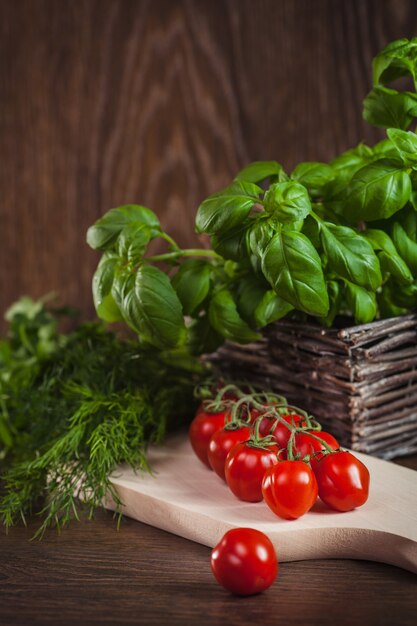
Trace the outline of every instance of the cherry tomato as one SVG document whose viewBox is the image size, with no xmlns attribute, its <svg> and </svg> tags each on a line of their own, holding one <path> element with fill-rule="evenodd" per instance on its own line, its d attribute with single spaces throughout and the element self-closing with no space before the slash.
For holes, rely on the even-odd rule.
<svg viewBox="0 0 417 626">
<path fill-rule="evenodd" d="M 262 492 L 262 482 L 266 469 L 272 465 L 278 462 L 277 455 L 280 449 L 275 445 L 269 446 L 265 449 L 253 446 L 248 442 L 242 442 L 233 447 L 227 455 L 225 466 L 225 476 L 227 484 L 236 497 L 243 501 L 254 502 L 258 502 L 263 499 Z"/>
<path fill-rule="evenodd" d="M 368 499 L 370 476 L 367 467 L 353 455 L 350 452 L 344 451 L 329 454 L 320 459 L 316 465 L 315 470 L 319 493 L 320 498 L 330 507 L 339 511 L 348 511 L 364 504 Z"/>
<path fill-rule="evenodd" d="M 233 429 L 226 428 L 216 431 L 210 439 L 208 453 L 208 460 L 213 470 L 225 481 L 225 466 L 226 458 L 230 450 L 238 443 L 249 440 L 251 430 L 249 426 L 243 426 Z"/>
<path fill-rule="evenodd" d="M 270 431 L 275 419 L 265 418 L 261 421 L 261 423 L 259 431 L 261 436 L 265 436 L 271 434 L 277 441 L 279 448 L 283 448 L 287 446 L 288 441 L 291 434 L 290 425 L 293 425 L 301 427 L 306 425 L 305 419 L 301 416 L 295 414 L 281 415 L 283 420 L 290 426 L 286 427 L 285 423 L 279 422 L 275 427 L 271 433 Z"/>
<path fill-rule="evenodd" d="M 312 436 L 311 437 L 307 430 L 306 432 L 296 434 L 294 442 L 294 453 L 300 454 L 301 458 L 310 455 L 310 464 L 313 470 L 317 466 L 317 458 L 312 455 L 326 449 L 325 446 Z M 340 446 L 338 441 L 331 434 L 324 431 L 314 431 L 313 434 L 323 440 L 334 450 L 338 449 Z"/>
<path fill-rule="evenodd" d="M 272 585 L 278 573 L 278 563 L 274 547 L 269 538 L 263 532 L 249 528 L 235 528 L 227 532 L 213 550 L 211 556 L 211 567 L 216 580 L 225 588 L 235 594 L 242 596 L 246 596 L 262 592 Z"/>
<path fill-rule="evenodd" d="M 277 515 L 285 519 L 296 519 L 306 513 L 313 505 L 317 499 L 318 491 L 317 481 L 311 468 L 307 463 L 300 461 L 289 460 L 280 462 L 266 470 L 262 485 L 262 491 L 264 499 L 271 510 Z"/>
<path fill-rule="evenodd" d="M 211 469 L 208 459 L 208 449 L 210 440 L 213 434 L 224 427 L 225 421 L 228 415 L 228 411 L 224 411 L 216 413 L 208 413 L 204 411 L 200 411 L 196 416 L 191 423 L 189 429 L 189 437 L 192 448 L 197 456 L 205 465 Z"/>
</svg>

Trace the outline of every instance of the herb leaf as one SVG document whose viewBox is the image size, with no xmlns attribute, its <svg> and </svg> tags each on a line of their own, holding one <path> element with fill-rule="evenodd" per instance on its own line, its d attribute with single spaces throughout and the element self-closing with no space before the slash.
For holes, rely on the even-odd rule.
<svg viewBox="0 0 417 626">
<path fill-rule="evenodd" d="M 405 205 L 411 195 L 411 184 L 409 175 L 395 163 L 386 159 L 380 159 L 365 166 L 354 174 L 342 199 L 344 203 L 343 213 L 349 221 L 372 221 L 390 217 Z"/>
<path fill-rule="evenodd" d="M 382 279 L 378 259 L 374 252 L 372 247 L 368 241 L 352 229 L 348 227 L 333 224 L 329 222 L 322 223 L 320 230 L 323 247 L 328 259 L 329 266 L 341 277 L 371 290 L 375 290 L 381 285 Z"/>
<path fill-rule="evenodd" d="M 230 340 L 242 343 L 247 343 L 258 340 L 261 336 L 250 328 L 246 322 L 241 318 L 237 310 L 236 304 L 231 293 L 227 288 L 223 288 L 213 295 L 209 307 L 209 318 L 211 324 L 218 334 Z"/>
<path fill-rule="evenodd" d="M 353 312 L 356 323 L 361 324 L 367 323 L 371 321 L 375 318 L 377 310 L 376 294 L 365 289 L 348 281 L 345 281 L 346 287 L 346 297 L 350 310 Z"/>
<path fill-rule="evenodd" d="M 151 229 L 152 236 L 156 236 L 160 231 L 160 224 L 158 219 L 154 213 L 149 209 L 140 205 L 125 205 L 110 210 L 93 225 L 87 230 L 87 242 L 93 249 L 102 250 L 106 250 L 112 248 L 124 227 L 128 224 L 136 222 L 146 225 Z"/>
<path fill-rule="evenodd" d="M 307 189 L 299 183 L 292 181 L 279 183 L 272 184 L 265 194 L 264 200 L 265 204 L 265 209 L 275 217 L 280 223 L 291 223 L 305 218 L 311 211 L 311 204 Z"/>
<path fill-rule="evenodd" d="M 256 161 L 258 162 L 253 162 L 241 170 L 236 176 L 235 180 L 253 183 L 259 183 L 268 178 L 275 180 L 284 180 L 288 178 L 280 164 L 275 161 Z"/>
<path fill-rule="evenodd" d="M 138 268 L 133 289 L 127 290 L 122 303 L 122 313 L 132 328 L 138 332 L 142 338 L 151 344 L 161 349 L 174 347 L 181 343 L 185 340 L 186 334 L 182 311 L 182 305 L 167 275 L 157 268 L 149 265 L 145 265 Z"/>
<path fill-rule="evenodd" d="M 196 229 L 198 233 L 205 233 L 212 235 L 221 230 L 230 230 L 239 224 L 247 217 L 255 203 L 257 202 L 262 191 L 260 187 L 252 183 L 241 181 L 236 181 L 222 191 L 214 194 L 202 202 L 197 211 L 196 220 Z"/>
<path fill-rule="evenodd" d="M 211 269 L 209 264 L 201 260 L 191 259 L 184 262 L 180 267 L 172 280 L 172 284 L 182 305 L 184 315 L 192 315 L 208 295 L 210 287 L 210 277 Z"/>
<path fill-rule="evenodd" d="M 362 234 L 370 243 L 374 250 L 378 251 L 378 257 L 383 271 L 387 271 L 398 280 L 401 284 L 407 284 L 411 282 L 413 277 L 406 264 L 398 253 L 394 244 L 388 234 L 381 230 L 375 229 L 368 229 Z"/>
<path fill-rule="evenodd" d="M 283 231 L 274 236 L 266 248 L 262 261 L 263 273 L 277 294 L 298 309 L 311 315 L 324 316 L 328 313 L 329 302 L 319 255 L 307 237 L 300 232 L 292 231 Z"/>
</svg>

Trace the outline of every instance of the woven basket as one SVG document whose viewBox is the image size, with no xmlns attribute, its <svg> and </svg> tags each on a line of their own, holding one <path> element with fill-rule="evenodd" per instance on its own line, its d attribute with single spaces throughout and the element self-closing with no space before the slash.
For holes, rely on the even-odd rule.
<svg viewBox="0 0 417 626">
<path fill-rule="evenodd" d="M 217 352 L 215 360 L 224 372 L 236 376 L 236 370 L 248 380 L 270 387 L 286 396 L 289 401 L 309 411 L 347 447 L 385 458 L 391 458 L 417 451 L 417 313 L 357 326 L 348 326 L 341 328 L 324 329 L 320 326 L 283 320 L 268 327 L 264 339 L 257 343 L 244 346 L 228 343 Z"/>
</svg>

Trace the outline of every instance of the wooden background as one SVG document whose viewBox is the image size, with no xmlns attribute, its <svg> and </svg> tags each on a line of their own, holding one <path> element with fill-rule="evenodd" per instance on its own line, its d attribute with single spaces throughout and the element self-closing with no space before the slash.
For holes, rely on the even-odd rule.
<svg viewBox="0 0 417 626">
<path fill-rule="evenodd" d="M 90 281 L 98 256 L 85 245 L 86 228 L 108 208 L 129 202 L 142 203 L 156 210 L 165 228 L 183 244 L 195 243 L 192 215 L 203 197 L 225 185 L 240 167 L 254 159 L 276 159 L 290 170 L 299 160 L 324 160 L 364 139 L 373 143 L 382 133 L 366 126 L 361 117 L 361 102 L 370 87 L 371 59 L 392 38 L 417 35 L 417 1 L 408 0 L 0 0 L 0 312 L 23 293 L 39 296 L 49 291 L 59 291 L 63 300 L 80 308 L 87 317 L 93 314 Z"/>
</svg>

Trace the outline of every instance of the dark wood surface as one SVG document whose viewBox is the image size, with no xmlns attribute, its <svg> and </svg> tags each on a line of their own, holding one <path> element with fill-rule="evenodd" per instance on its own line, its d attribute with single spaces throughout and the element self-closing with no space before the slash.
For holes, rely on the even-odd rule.
<svg viewBox="0 0 417 626">
<path fill-rule="evenodd" d="M 165 228 L 183 244 L 194 243 L 193 218 L 197 204 L 209 193 L 226 184 L 241 166 L 254 159 L 278 159 L 290 170 L 298 161 L 327 159 L 364 139 L 373 143 L 382 133 L 365 125 L 361 116 L 361 103 L 370 87 L 372 58 L 390 39 L 417 34 L 417 2 L 409 0 L 0 0 L 0 229 L 0 313 L 24 292 L 34 296 L 57 290 L 65 302 L 81 308 L 85 315 L 93 315 L 90 281 L 98 257 L 85 244 L 85 230 L 100 215 L 113 206 L 131 202 L 143 203 L 157 211 Z"/>
<path fill-rule="evenodd" d="M 117 532 L 112 513 L 101 511 L 94 521 L 75 522 L 59 536 L 51 529 L 41 541 L 29 541 L 36 527 L 36 520 L 32 517 L 28 528 L 18 527 L 0 535 L 0 625 L 86 624 L 195 625 L 235 625 L 244 626 L 282 624 L 309 626 L 314 625 L 415 626 L 417 610 L 417 576 L 399 568 L 369 561 L 337 560 L 318 560 L 280 564 L 279 576 L 272 587 L 262 595 L 246 598 L 236 598 L 217 585 L 210 571 L 210 549 L 126 518 Z M 401 464 L 417 470 L 417 455 L 399 460 Z"/>
</svg>

